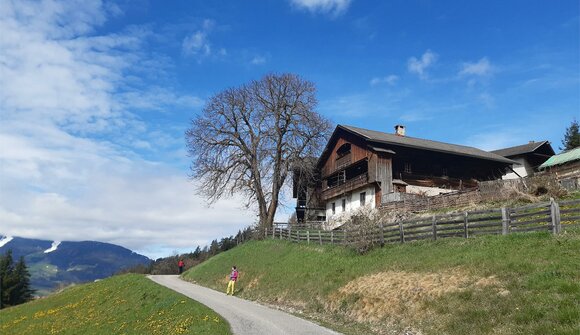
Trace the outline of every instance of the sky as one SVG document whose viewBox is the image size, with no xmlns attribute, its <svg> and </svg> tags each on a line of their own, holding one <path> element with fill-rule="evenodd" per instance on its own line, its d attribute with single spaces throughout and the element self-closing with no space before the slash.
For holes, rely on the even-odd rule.
<svg viewBox="0 0 580 335">
<path fill-rule="evenodd" d="M 0 3 L 0 234 L 54 240 L 94 240 L 118 244 L 154 258 L 187 252 L 257 222 L 254 210 L 243 208 L 244 199 L 237 195 L 210 205 L 196 190 L 196 181 L 190 179 L 190 164 L 183 133 L 211 96 L 225 89 L 236 87 L 270 73 L 295 73 L 317 85 L 318 111 L 333 122 L 392 133 L 394 124 L 405 124 L 409 136 L 471 146 L 490 150 L 547 139 L 558 153 L 566 127 L 576 118 L 580 120 L 580 7 L 578 0 L 542 1 L 343 0 L 185 1 L 5 0 Z M 293 206 L 286 195 L 285 207 L 279 210 L 278 220 L 285 221 Z"/>
</svg>

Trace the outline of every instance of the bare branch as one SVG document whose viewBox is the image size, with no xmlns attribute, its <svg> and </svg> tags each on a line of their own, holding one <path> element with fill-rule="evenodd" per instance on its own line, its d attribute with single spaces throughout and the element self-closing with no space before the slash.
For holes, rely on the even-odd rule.
<svg viewBox="0 0 580 335">
<path fill-rule="evenodd" d="M 281 191 L 288 179 L 288 176 L 296 166 L 306 166 L 305 161 L 312 161 L 311 157 L 317 156 L 323 148 L 330 133 L 330 122 L 322 116 L 314 111 L 317 103 L 314 84 L 292 74 L 270 75 L 237 88 L 226 89 L 209 99 L 201 114 L 195 117 L 185 135 L 188 151 L 192 158 L 191 170 L 193 179 L 199 180 L 199 191 L 208 196 L 210 201 L 215 201 L 225 195 L 240 193 L 248 197 L 248 204 L 256 204 L 262 226 L 270 225 L 277 210 Z"/>
</svg>

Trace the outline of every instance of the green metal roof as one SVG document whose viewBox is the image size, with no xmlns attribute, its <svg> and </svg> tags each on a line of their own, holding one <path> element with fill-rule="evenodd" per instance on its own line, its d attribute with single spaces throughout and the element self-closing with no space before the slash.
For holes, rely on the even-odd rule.
<svg viewBox="0 0 580 335">
<path fill-rule="evenodd" d="M 544 169 L 552 166 L 559 165 L 578 160 L 580 160 L 580 147 L 573 149 L 557 155 L 555 155 L 551 157 L 541 165 L 540 165 L 539 169 Z"/>
</svg>

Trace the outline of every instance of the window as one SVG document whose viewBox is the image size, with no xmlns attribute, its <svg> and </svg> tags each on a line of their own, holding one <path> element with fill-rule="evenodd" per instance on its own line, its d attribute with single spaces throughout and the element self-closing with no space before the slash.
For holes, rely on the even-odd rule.
<svg viewBox="0 0 580 335">
<path fill-rule="evenodd" d="M 404 172 L 407 173 L 412 173 L 411 164 L 412 163 L 405 163 L 404 166 Z"/>
<path fill-rule="evenodd" d="M 349 143 L 345 143 L 338 148 L 336 152 L 337 154 L 337 159 L 339 159 L 351 153 L 351 144 Z"/>
<path fill-rule="evenodd" d="M 345 211 L 346 203 L 346 199 L 342 199 L 342 209 L 343 213 Z"/>
<path fill-rule="evenodd" d="M 332 206 L 332 214 L 335 214 L 335 204 L 333 201 Z"/>
<path fill-rule="evenodd" d="M 360 206 L 365 206 L 366 200 L 366 192 L 362 192 L 361 194 L 360 192 Z"/>
</svg>

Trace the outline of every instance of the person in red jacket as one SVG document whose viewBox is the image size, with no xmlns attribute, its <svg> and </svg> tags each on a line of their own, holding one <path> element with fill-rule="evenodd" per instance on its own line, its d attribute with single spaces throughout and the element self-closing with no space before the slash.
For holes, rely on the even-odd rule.
<svg viewBox="0 0 580 335">
<path fill-rule="evenodd" d="M 178 263 L 179 270 L 179 274 L 182 274 L 184 266 L 184 262 L 181 258 Z"/>
<path fill-rule="evenodd" d="M 236 266 L 234 266 L 233 265 L 232 270 L 229 276 L 229 280 L 226 292 L 226 294 L 227 296 L 230 292 L 230 288 L 231 290 L 231 294 L 233 297 L 235 289 L 235 284 L 238 278 L 238 272 Z"/>
</svg>

